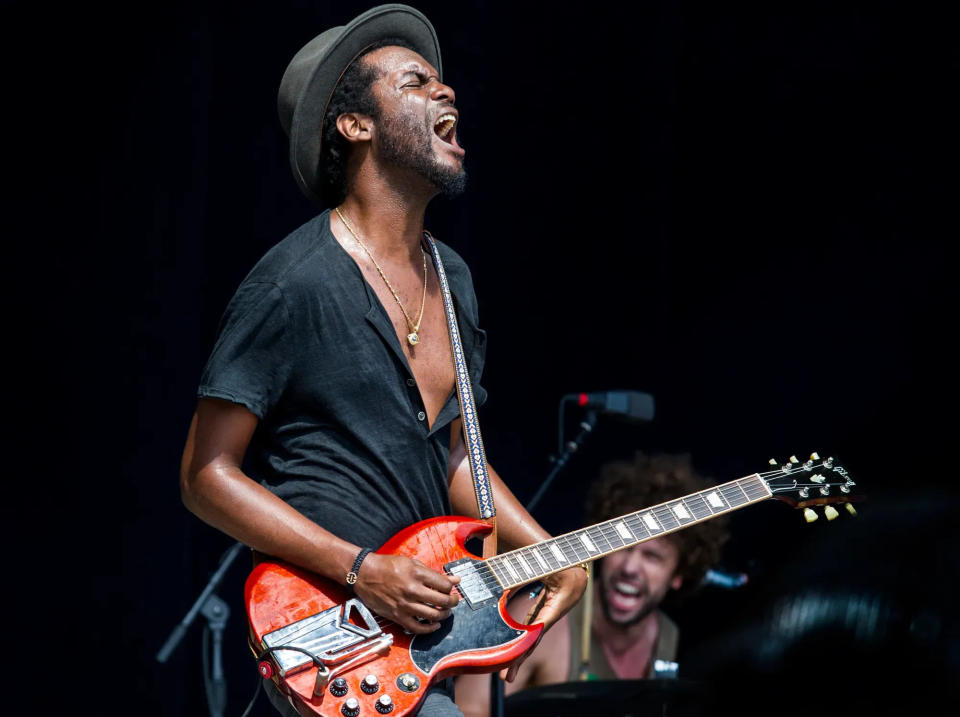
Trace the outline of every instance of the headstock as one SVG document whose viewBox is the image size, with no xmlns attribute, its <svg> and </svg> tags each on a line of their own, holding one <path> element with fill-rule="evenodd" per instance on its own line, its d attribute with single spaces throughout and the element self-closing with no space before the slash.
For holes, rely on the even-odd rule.
<svg viewBox="0 0 960 717">
<path fill-rule="evenodd" d="M 812 506 L 824 505 L 824 515 L 829 520 L 835 519 L 840 513 L 832 504 L 841 503 L 852 516 L 857 514 L 851 502 L 863 499 L 857 494 L 856 484 L 845 469 L 831 457 L 824 459 L 814 452 L 808 460 L 801 463 L 794 455 L 783 465 L 771 458 L 770 463 L 776 469 L 759 474 L 771 491 L 774 497 L 804 510 L 804 518 L 811 523 L 819 517 Z"/>
</svg>

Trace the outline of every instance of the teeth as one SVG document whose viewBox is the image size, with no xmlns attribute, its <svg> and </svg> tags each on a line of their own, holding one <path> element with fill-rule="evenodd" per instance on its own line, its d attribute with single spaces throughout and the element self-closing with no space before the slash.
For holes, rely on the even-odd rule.
<svg viewBox="0 0 960 717">
<path fill-rule="evenodd" d="M 631 595 L 636 595 L 640 593 L 639 588 L 630 584 L 620 582 L 615 583 L 615 589 L 619 592 Z"/>
<path fill-rule="evenodd" d="M 436 133 L 442 137 L 445 136 L 456 122 L 456 118 L 452 113 L 447 113 L 440 116 L 434 126 Z"/>
</svg>

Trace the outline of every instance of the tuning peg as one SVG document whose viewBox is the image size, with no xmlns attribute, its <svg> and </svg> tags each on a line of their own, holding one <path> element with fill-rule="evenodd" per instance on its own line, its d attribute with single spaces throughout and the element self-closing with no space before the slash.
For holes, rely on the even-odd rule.
<svg viewBox="0 0 960 717">
<path fill-rule="evenodd" d="M 831 521 L 838 517 L 839 513 L 832 505 L 827 505 L 824 509 L 824 514 L 828 521 Z"/>
<path fill-rule="evenodd" d="M 850 503 L 846 503 L 845 506 L 848 512 L 852 516 L 856 516 L 857 512 L 854 506 Z"/>
<path fill-rule="evenodd" d="M 789 459 L 790 463 L 797 464 L 799 463 L 799 461 L 795 455 L 791 455 Z"/>
<path fill-rule="evenodd" d="M 811 523 L 817 520 L 819 516 L 817 514 L 813 509 L 809 508 L 805 508 L 803 512 L 804 517 L 807 523 Z"/>
<path fill-rule="evenodd" d="M 769 465 L 776 466 L 778 465 L 778 462 L 773 458 L 772 458 L 768 460 Z"/>
<path fill-rule="evenodd" d="M 820 460 L 820 458 L 817 452 L 813 452 L 812 454 L 811 452 L 810 459 L 813 460 Z"/>
</svg>

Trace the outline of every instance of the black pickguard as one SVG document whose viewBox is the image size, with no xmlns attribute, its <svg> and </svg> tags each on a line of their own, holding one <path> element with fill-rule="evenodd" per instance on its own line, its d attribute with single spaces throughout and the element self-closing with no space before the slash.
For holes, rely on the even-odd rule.
<svg viewBox="0 0 960 717">
<path fill-rule="evenodd" d="M 426 673 L 430 673 L 433 668 L 442 658 L 455 653 L 494 647 L 505 644 L 524 634 L 523 631 L 512 628 L 502 619 L 496 601 L 473 610 L 465 601 L 461 601 L 452 611 L 451 616 L 442 622 L 440 628 L 430 634 L 414 636 L 409 648 L 411 659 L 415 665 Z"/>
</svg>

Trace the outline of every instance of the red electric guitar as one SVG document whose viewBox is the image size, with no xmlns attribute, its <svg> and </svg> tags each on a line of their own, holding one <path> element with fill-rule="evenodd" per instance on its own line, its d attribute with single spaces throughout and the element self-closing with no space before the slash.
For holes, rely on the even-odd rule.
<svg viewBox="0 0 960 717">
<path fill-rule="evenodd" d="M 465 550 L 467 539 L 490 532 L 487 523 L 463 517 L 441 517 L 420 522 L 394 536 L 377 552 L 409 556 L 435 569 L 460 576 L 460 602 L 438 630 L 426 635 L 409 635 L 396 624 L 374 616 L 359 599 L 351 598 L 341 586 L 283 562 L 262 562 L 250 574 L 245 589 L 251 647 L 259 659 L 261 675 L 273 679 L 304 717 L 330 717 L 383 714 L 406 715 L 416 710 L 431 683 L 449 675 L 468 672 L 494 672 L 509 665 L 537 642 L 543 624 L 525 625 L 513 621 L 505 607 L 508 591 L 550 574 L 770 498 L 778 498 L 804 510 L 808 521 L 818 518 L 811 506 L 822 504 L 828 521 L 839 515 L 831 503 L 845 503 L 853 515 L 854 482 L 842 466 L 814 454 L 804 464 L 792 458 L 787 464 L 532 545 L 483 560 Z"/>
</svg>

